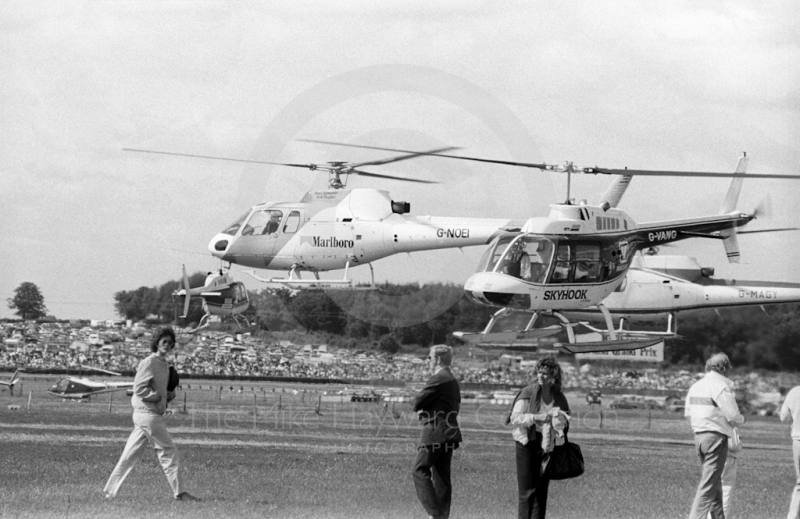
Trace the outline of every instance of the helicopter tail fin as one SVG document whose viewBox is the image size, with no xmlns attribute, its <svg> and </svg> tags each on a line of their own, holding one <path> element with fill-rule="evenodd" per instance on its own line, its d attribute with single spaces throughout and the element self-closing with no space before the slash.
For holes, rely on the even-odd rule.
<svg viewBox="0 0 800 519">
<path fill-rule="evenodd" d="M 739 159 L 735 172 L 736 176 L 733 177 L 721 209 L 720 213 L 725 214 L 735 210 L 741 190 L 749 159 L 747 158 L 746 153 Z"/>
<path fill-rule="evenodd" d="M 723 243 L 728 259 L 729 263 L 739 263 L 740 259 L 740 255 L 738 241 L 735 228 L 730 231 L 730 235 L 723 239 Z"/>
<path fill-rule="evenodd" d="M 740 194 L 749 159 L 747 158 L 746 153 L 739 159 L 735 172 L 736 176 L 733 177 L 721 209 L 721 214 L 729 213 L 735 210 Z M 738 263 L 740 260 L 740 255 L 736 227 L 724 232 L 723 244 L 730 263 Z"/>
<path fill-rule="evenodd" d="M 602 206 L 606 204 L 610 207 L 617 207 L 621 199 L 628 187 L 632 178 L 630 175 L 617 175 L 611 184 L 601 198 L 597 205 Z"/>
<path fill-rule="evenodd" d="M 186 273 L 185 265 L 183 265 L 183 280 L 185 295 L 183 314 L 179 318 L 185 318 L 188 314 L 190 303 L 190 293 L 191 291 L 188 277 Z"/>
</svg>

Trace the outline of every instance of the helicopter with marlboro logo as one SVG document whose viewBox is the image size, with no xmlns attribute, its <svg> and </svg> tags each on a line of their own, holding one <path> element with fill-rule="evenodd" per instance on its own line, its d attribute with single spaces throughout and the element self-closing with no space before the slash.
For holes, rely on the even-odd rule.
<svg viewBox="0 0 800 519">
<path fill-rule="evenodd" d="M 451 146 L 422 152 L 405 152 L 398 156 L 360 163 L 330 162 L 323 164 L 292 164 L 257 161 L 246 161 L 323 171 L 329 174 L 328 189 L 310 191 L 298 202 L 268 202 L 255 205 L 213 237 L 208 245 L 210 253 L 223 262 L 258 269 L 289 271 L 288 277 L 261 277 L 254 271 L 244 271 L 262 282 L 278 283 L 293 288 L 320 288 L 375 289 L 374 274 L 370 286 L 358 288 L 348 276 L 349 268 L 367 264 L 372 269 L 371 262 L 396 254 L 439 249 L 486 245 L 495 237 L 511 229 L 519 229 L 523 222 L 507 219 L 410 216 L 410 203 L 393 200 L 388 191 L 373 189 L 346 189 L 348 174 L 422 183 L 437 183 L 433 181 L 368 172 L 362 167 L 383 165 L 455 149 Z M 125 149 L 129 151 L 210 159 L 240 161 L 235 159 L 136 149 Z M 343 279 L 319 279 L 319 272 L 344 269 Z M 311 273 L 315 279 L 301 279 L 299 274 L 304 271 Z"/>
<path fill-rule="evenodd" d="M 648 347 L 675 335 L 671 332 L 654 332 L 616 330 L 603 300 L 620 287 L 636 253 L 660 245 L 690 238 L 707 238 L 721 241 L 730 262 L 738 262 L 740 257 L 737 234 L 783 230 L 779 229 L 744 231 L 739 230 L 763 213 L 761 207 L 746 213 L 736 208 L 748 162 L 746 154 L 740 158 L 735 173 L 725 173 L 611 169 L 596 167 L 580 168 L 571 163 L 561 166 L 487 159 L 431 152 L 426 155 L 534 168 L 567 173 L 567 198 L 563 204 L 551 204 L 549 217 L 532 217 L 517 231 L 503 233 L 495 238 L 481 259 L 476 272 L 466 281 L 464 288 L 468 297 L 479 304 L 499 308 L 483 331 L 478 333 L 455 332 L 456 336 L 468 342 L 499 343 L 543 337 L 566 330 L 568 342 L 556 345 L 571 353 L 638 349 Z M 719 213 L 705 216 L 639 224 L 617 207 L 633 176 L 728 177 L 732 180 Z M 596 205 L 573 201 L 569 194 L 571 174 L 612 174 L 615 179 Z M 606 325 L 599 340 L 582 341 L 572 329 L 580 323 L 571 322 L 564 313 L 595 307 L 602 315 Z M 519 312 L 531 315 L 523 329 L 494 332 L 497 321 Z M 556 316 L 561 324 L 540 328 L 534 327 L 541 314 Z M 800 179 L 799 175 L 749 174 L 748 178 Z M 406 150 L 371 147 L 375 149 L 410 152 Z"/>
</svg>

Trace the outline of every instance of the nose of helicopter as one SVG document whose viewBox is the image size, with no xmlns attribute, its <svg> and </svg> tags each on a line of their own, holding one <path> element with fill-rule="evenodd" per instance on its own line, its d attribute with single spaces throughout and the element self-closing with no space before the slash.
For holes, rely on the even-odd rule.
<svg viewBox="0 0 800 519">
<path fill-rule="evenodd" d="M 229 249 L 233 239 L 231 236 L 223 233 L 219 233 L 212 238 L 213 239 L 209 242 L 208 249 L 213 256 L 218 258 L 223 259 Z"/>
</svg>

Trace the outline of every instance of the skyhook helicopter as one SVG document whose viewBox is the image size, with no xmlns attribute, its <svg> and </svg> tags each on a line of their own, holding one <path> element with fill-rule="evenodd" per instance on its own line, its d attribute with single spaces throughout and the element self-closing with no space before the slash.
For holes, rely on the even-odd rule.
<svg viewBox="0 0 800 519">
<path fill-rule="evenodd" d="M 91 396 L 111 392 L 129 390 L 133 389 L 133 382 L 114 382 L 98 381 L 83 377 L 74 377 L 68 376 L 61 379 L 48 390 L 49 394 L 68 400 L 87 401 Z M 98 368 L 83 366 L 82 368 L 103 372 L 115 376 L 120 376 L 120 373 L 115 372 Z"/>
<path fill-rule="evenodd" d="M 244 283 L 235 281 L 229 273 L 224 273 L 220 270 L 218 274 L 209 272 L 202 287 L 191 288 L 185 267 L 183 265 L 183 277 L 184 289 L 176 291 L 172 295 L 184 298 L 183 314 L 179 317 L 184 320 L 188 313 L 192 297 L 200 297 L 203 302 L 204 314 L 194 331 L 198 331 L 208 326 L 211 315 L 232 317 L 239 327 L 243 328 L 240 319 L 251 329 L 251 324 L 242 313 L 249 308 L 250 301 Z"/>
<path fill-rule="evenodd" d="M 571 353 L 635 349 L 647 347 L 675 334 L 668 332 L 646 332 L 615 329 L 604 300 L 621 286 L 637 251 L 689 238 L 706 238 L 721 240 L 730 262 L 738 262 L 740 256 L 737 235 L 739 229 L 757 217 L 757 213 L 739 212 L 736 207 L 748 160 L 744 155 L 740 160 L 720 212 L 716 215 L 638 224 L 625 213 L 615 207 L 634 173 L 624 171 L 596 206 L 568 203 L 551 205 L 550 217 L 529 219 L 520 233 L 510 233 L 495 240 L 484 256 L 476 272 L 465 282 L 465 291 L 472 300 L 482 304 L 500 308 L 481 334 L 459 334 L 462 339 L 480 342 L 491 337 L 496 320 L 516 311 L 529 312 L 532 318 L 518 336 L 539 337 L 558 333 L 563 326 L 567 332 L 568 342 L 556 345 Z M 582 341 L 574 335 L 575 324 L 564 314 L 595 306 L 606 322 L 606 330 L 593 329 L 601 334 L 602 339 Z M 535 329 L 536 320 L 541 314 L 552 315 L 561 320 L 561 325 Z"/>
</svg>

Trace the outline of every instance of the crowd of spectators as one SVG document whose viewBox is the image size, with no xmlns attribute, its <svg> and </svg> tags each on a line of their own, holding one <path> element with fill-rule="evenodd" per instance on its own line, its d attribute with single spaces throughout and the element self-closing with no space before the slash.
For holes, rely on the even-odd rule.
<svg viewBox="0 0 800 519">
<path fill-rule="evenodd" d="M 234 337 L 220 332 L 202 332 L 196 335 L 180 334 L 175 363 L 180 372 L 187 376 L 198 375 L 266 377 L 281 377 L 419 383 L 429 378 L 428 365 L 424 355 L 401 354 L 391 355 L 383 352 L 340 349 L 329 352 L 326 346 L 297 345 L 287 341 L 267 341 L 247 336 Z M 65 369 L 90 375 L 86 367 L 95 367 L 118 372 L 132 374 L 141 359 L 149 353 L 150 330 L 146 327 L 115 328 L 69 325 L 12 325 L 0 323 L 0 367 L 10 368 L 21 367 L 29 370 L 46 369 Z M 703 374 L 696 371 L 650 368 L 623 370 L 608 366 L 578 366 L 570 357 L 564 357 L 564 389 L 622 388 L 634 391 L 646 389 L 684 391 Z M 533 379 L 535 371 L 531 362 L 516 363 L 500 356 L 485 356 L 478 360 L 470 353 L 456 357 L 453 372 L 462 383 L 483 385 L 521 387 Z M 738 391 L 763 392 L 777 392 L 782 387 L 790 387 L 798 381 L 785 374 L 733 373 L 732 378 Z"/>
</svg>

